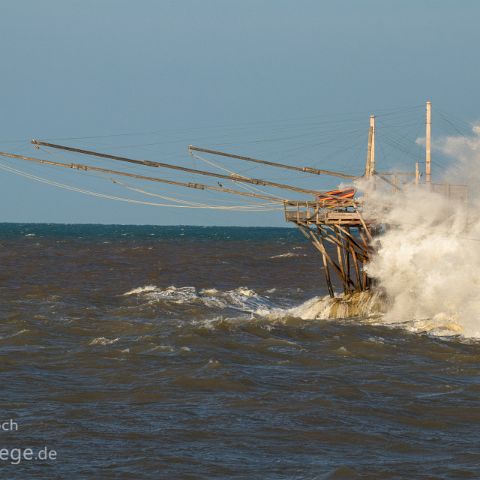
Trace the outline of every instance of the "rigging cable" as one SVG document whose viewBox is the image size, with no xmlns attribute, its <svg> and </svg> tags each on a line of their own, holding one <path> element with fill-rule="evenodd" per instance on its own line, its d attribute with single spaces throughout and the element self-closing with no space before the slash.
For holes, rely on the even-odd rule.
<svg viewBox="0 0 480 480">
<path fill-rule="evenodd" d="M 241 177 L 244 175 L 239 174 L 224 167 L 216 163 L 190 151 L 190 155 L 193 157 L 219 169 L 231 174 L 232 175 Z M 271 194 L 262 190 L 257 187 L 252 186 L 248 185 L 244 185 L 234 180 L 232 180 L 237 186 L 244 189 L 248 191 L 254 192 L 256 191 L 264 195 L 275 197 Z"/>
<path fill-rule="evenodd" d="M 178 205 L 149 202 L 111 195 L 71 186 L 31 174 L 6 165 L 0 162 L 0 169 L 29 179 L 35 181 L 63 189 L 80 193 L 91 196 L 129 203 L 163 207 L 184 208 L 207 209 L 253 211 L 264 211 L 283 210 L 283 207 L 274 207 L 269 204 L 254 206 L 243 205 L 235 206 L 209 205 L 202 206 Z"/>
</svg>

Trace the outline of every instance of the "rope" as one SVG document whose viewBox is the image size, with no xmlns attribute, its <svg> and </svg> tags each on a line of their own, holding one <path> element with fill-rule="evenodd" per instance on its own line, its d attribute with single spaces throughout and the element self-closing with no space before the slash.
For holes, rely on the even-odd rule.
<svg viewBox="0 0 480 480">
<path fill-rule="evenodd" d="M 222 166 L 195 153 L 191 152 L 191 156 L 215 167 L 233 175 L 242 176 L 236 172 L 230 170 Z M 272 198 L 276 198 L 269 193 L 264 191 L 260 188 L 249 185 L 247 185 L 237 182 L 233 178 L 232 180 L 237 186 L 253 193 L 255 193 L 255 191 L 264 195 L 271 196 Z"/>
<path fill-rule="evenodd" d="M 173 197 L 163 195 L 156 193 L 151 192 L 131 186 L 117 180 L 112 179 L 113 183 L 120 185 L 127 189 L 146 195 L 157 197 L 167 200 L 179 203 L 186 205 L 202 207 L 211 207 L 214 205 L 211 205 L 183 200 Z M 269 207 L 274 205 L 278 205 L 278 203 L 271 203 L 263 204 L 259 203 L 255 203 L 251 205 L 227 206 L 233 209 L 238 208 L 250 208 L 254 206 Z M 223 207 L 228 207 L 224 205 Z"/>
<path fill-rule="evenodd" d="M 283 210 L 283 208 L 267 206 L 269 205 L 247 206 L 243 205 L 237 206 L 209 205 L 201 205 L 197 206 L 193 205 L 179 205 L 149 202 L 95 192 L 46 179 L 8 166 L 0 162 L 0 169 L 29 179 L 35 181 L 59 188 L 80 193 L 91 196 L 129 203 L 162 207 L 183 208 L 206 209 L 228 210 L 261 211 L 266 211 Z"/>
</svg>

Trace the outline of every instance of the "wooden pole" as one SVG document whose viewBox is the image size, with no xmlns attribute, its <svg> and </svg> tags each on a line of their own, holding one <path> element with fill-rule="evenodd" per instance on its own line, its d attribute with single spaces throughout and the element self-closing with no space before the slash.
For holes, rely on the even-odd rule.
<svg viewBox="0 0 480 480">
<path fill-rule="evenodd" d="M 322 240 L 321 244 L 307 225 L 297 224 L 297 225 L 304 235 L 307 238 L 311 240 L 314 246 L 321 253 L 325 276 L 327 286 L 330 297 L 334 299 L 334 292 L 330 274 L 329 265 L 327 261 L 328 256 Z"/>
<path fill-rule="evenodd" d="M 372 236 L 361 213 L 357 208 L 356 210 L 355 210 L 359 217 L 361 223 L 363 227 L 368 238 L 369 242 L 372 242 Z"/>
<path fill-rule="evenodd" d="M 367 154 L 365 170 L 365 175 L 366 177 L 370 177 L 371 154 L 372 150 L 372 145 L 373 129 L 371 125 L 369 128 Z"/>
<path fill-rule="evenodd" d="M 431 102 L 427 100 L 426 105 L 426 152 L 425 151 L 426 157 L 425 156 L 426 163 L 425 169 L 426 175 L 426 183 L 429 184 L 431 183 Z"/>
<path fill-rule="evenodd" d="M 370 119 L 370 126 L 372 133 L 371 145 L 370 166 L 370 176 L 374 175 L 375 173 L 375 138 L 376 134 L 375 121 L 375 116 L 371 114 Z"/>
<path fill-rule="evenodd" d="M 419 167 L 419 162 L 416 162 L 415 175 L 415 184 L 418 185 L 419 183 L 420 176 Z"/>
<path fill-rule="evenodd" d="M 354 263 L 354 265 L 357 283 L 356 281 L 356 290 L 361 292 L 362 288 L 362 280 L 358 263 L 358 259 L 357 258 L 356 253 L 352 245 L 350 245 L 350 252 L 351 252 Z"/>
<path fill-rule="evenodd" d="M 226 193 L 272 201 L 282 203 L 289 202 L 278 197 L 275 197 L 221 187 L 213 186 L 199 183 L 168 180 L 156 177 L 152 177 L 125 172 L 108 169 L 81 164 L 70 163 L 70 164 L 41 159 L 3 152 L 0 152 L 0 155 L 7 158 L 18 159 L 39 164 L 55 166 L 83 171 L 91 171 L 100 173 L 133 178 L 141 180 L 149 181 L 172 185 L 201 190 L 209 190 Z"/>
<path fill-rule="evenodd" d="M 33 139 L 31 143 L 36 146 L 43 146 L 67 151 L 87 155 L 147 166 L 152 167 L 157 167 L 170 169 L 222 179 L 230 180 L 236 182 L 246 183 L 263 186 L 267 186 L 315 195 L 321 195 L 322 191 L 306 189 L 285 184 L 259 179 L 246 177 L 234 174 L 230 175 L 219 174 L 212 172 L 194 169 L 171 164 L 147 160 L 139 160 L 126 157 L 87 150 L 45 142 Z"/>
<path fill-rule="evenodd" d="M 333 233 L 336 237 L 337 241 L 337 247 L 336 245 L 337 252 L 338 264 L 340 268 L 342 280 L 343 284 L 344 294 L 347 294 L 349 290 L 348 273 L 345 267 L 343 254 L 344 248 L 341 242 L 337 229 L 334 226 L 332 229 Z"/>
<path fill-rule="evenodd" d="M 263 160 L 256 159 L 251 157 L 238 155 L 215 150 L 208 149 L 189 145 L 188 149 L 190 154 L 193 150 L 194 151 L 236 159 L 249 162 L 263 164 L 274 167 L 298 171 L 305 173 L 320 175 L 326 175 L 349 179 L 356 179 L 356 176 L 350 175 L 344 173 L 310 167 L 301 167 Z"/>
<path fill-rule="evenodd" d="M 322 252 L 322 259 L 324 267 L 325 276 L 328 290 L 331 298 L 334 298 L 335 296 L 332 284 L 330 272 L 328 264 L 326 260 L 326 256 Z"/>
<path fill-rule="evenodd" d="M 334 269 L 340 278 L 343 280 L 343 276 L 342 271 L 339 265 L 331 258 L 326 249 L 323 243 L 323 238 L 321 235 L 319 240 L 313 231 L 308 228 L 307 227 L 307 231 L 310 235 L 313 243 L 320 252 L 325 255 L 327 261 Z"/>
<path fill-rule="evenodd" d="M 348 226 L 343 227 L 339 225 L 336 226 L 338 230 L 343 233 L 345 239 L 348 239 L 351 248 L 355 247 L 357 249 L 356 254 L 361 259 L 362 263 L 368 262 L 369 258 L 368 250 L 365 250 L 357 241 L 353 236 L 350 231 L 350 227 Z"/>
</svg>

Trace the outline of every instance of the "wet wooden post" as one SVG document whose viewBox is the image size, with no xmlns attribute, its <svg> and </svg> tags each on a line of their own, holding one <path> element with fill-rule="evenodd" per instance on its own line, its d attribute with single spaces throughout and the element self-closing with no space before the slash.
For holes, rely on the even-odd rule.
<svg viewBox="0 0 480 480">
<path fill-rule="evenodd" d="M 426 105 L 426 139 L 425 144 L 426 148 L 425 155 L 425 160 L 426 164 L 425 166 L 426 180 L 425 180 L 428 185 L 432 184 L 431 183 L 431 102 L 427 100 Z"/>
<path fill-rule="evenodd" d="M 375 115 L 372 114 L 370 117 L 371 142 L 370 149 L 370 163 L 369 176 L 373 176 L 375 173 L 375 136 L 376 132 L 375 125 Z"/>
<path fill-rule="evenodd" d="M 372 146 L 373 132 L 373 128 L 370 124 L 368 137 L 367 154 L 365 170 L 365 177 L 370 177 L 370 170 L 371 160 Z"/>
<path fill-rule="evenodd" d="M 328 290 L 331 298 L 334 298 L 334 292 L 331 280 L 330 272 L 328 264 L 326 258 L 326 257 L 322 252 L 322 257 L 324 268 L 325 276 Z"/>
<path fill-rule="evenodd" d="M 362 288 L 362 283 L 360 271 L 358 263 L 358 261 L 355 250 L 352 245 L 350 245 L 350 249 L 352 257 L 354 264 L 355 273 L 356 277 L 356 290 L 361 292 Z"/>
<path fill-rule="evenodd" d="M 351 274 L 350 255 L 350 243 L 348 239 L 349 238 L 345 238 L 343 242 L 344 242 L 344 250 L 346 270 L 348 276 L 351 280 Z"/>
</svg>

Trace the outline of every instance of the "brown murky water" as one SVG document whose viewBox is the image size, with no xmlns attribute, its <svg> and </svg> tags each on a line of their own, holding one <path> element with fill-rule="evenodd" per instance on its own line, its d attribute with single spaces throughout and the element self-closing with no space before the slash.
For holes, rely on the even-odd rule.
<svg viewBox="0 0 480 480">
<path fill-rule="evenodd" d="M 295 230 L 168 227 L 6 225 L 0 226 L 0 341 L 2 393 L 0 403 L 0 465 L 2 478 L 181 479 L 240 478 L 276 479 L 403 478 L 480 478 L 480 346 L 477 342 L 410 333 L 404 329 L 365 323 L 362 319 L 302 320 L 288 310 L 325 293 L 319 259 L 309 244 Z M 16 460 L 29 447 L 34 458 Z M 56 458 L 38 458 L 44 448 Z M 8 428 L 10 418 L 19 428 Z"/>
</svg>

